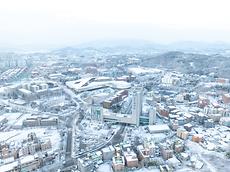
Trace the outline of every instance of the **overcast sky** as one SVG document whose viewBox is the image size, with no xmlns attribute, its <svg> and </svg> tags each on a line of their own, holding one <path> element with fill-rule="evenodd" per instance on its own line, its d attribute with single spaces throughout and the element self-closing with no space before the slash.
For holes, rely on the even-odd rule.
<svg viewBox="0 0 230 172">
<path fill-rule="evenodd" d="M 0 0 L 0 48 L 14 48 L 23 47 L 44 48 L 65 46 L 69 46 L 96 40 L 119 39 L 138 39 L 149 40 L 158 43 L 166 43 L 178 41 L 196 41 L 213 42 L 217 41 L 230 42 L 230 0 Z"/>
</svg>

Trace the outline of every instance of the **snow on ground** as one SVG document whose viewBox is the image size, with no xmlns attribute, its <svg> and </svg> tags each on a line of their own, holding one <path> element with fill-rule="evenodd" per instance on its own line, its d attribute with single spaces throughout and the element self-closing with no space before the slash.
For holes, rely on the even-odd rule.
<svg viewBox="0 0 230 172">
<path fill-rule="evenodd" d="M 108 164 L 102 164 L 102 166 L 101 164 L 97 170 L 97 172 L 113 172 L 113 171 L 110 165 Z"/>
<path fill-rule="evenodd" d="M 29 128 L 31 129 L 15 130 L 14 130 L 6 132 L 0 132 L 0 137 L 2 141 L 6 141 L 8 143 L 15 142 L 20 143 L 25 139 L 27 139 L 28 134 L 32 132 L 34 132 L 38 138 L 45 139 L 49 139 L 51 140 L 52 148 L 53 151 L 58 149 L 59 148 L 59 144 L 61 140 L 60 134 L 59 133 L 57 129 L 38 128 L 37 128 Z"/>
<path fill-rule="evenodd" d="M 161 72 L 161 70 L 154 68 L 150 68 L 138 67 L 135 67 L 127 69 L 130 70 L 128 71 L 134 74 L 138 74 L 136 75 L 142 74 L 153 73 L 157 73 Z"/>
<path fill-rule="evenodd" d="M 156 133 L 152 134 L 147 131 L 144 130 L 144 127 L 140 126 L 139 128 L 135 129 L 133 129 L 131 133 L 132 137 L 138 136 L 144 140 L 146 139 L 149 140 L 159 141 L 165 138 L 166 136 L 166 134 L 162 133 Z M 141 132 L 141 136 L 140 134 Z"/>
<path fill-rule="evenodd" d="M 141 169 L 133 171 L 136 172 L 160 172 L 160 170 L 158 169 L 151 169 L 143 168 Z"/>
<path fill-rule="evenodd" d="M 211 172 L 221 172 L 230 171 L 230 160 L 225 159 L 221 153 L 213 151 L 209 151 L 200 146 L 199 144 L 191 141 L 187 141 L 187 146 L 189 149 L 191 153 L 192 153 L 198 154 L 200 160 L 202 160 L 206 165 L 207 169 Z"/>
<path fill-rule="evenodd" d="M 24 119 L 25 121 L 26 119 L 31 117 L 33 115 L 31 114 L 23 114 L 14 124 L 14 126 L 18 126 L 22 127 Z"/>
<path fill-rule="evenodd" d="M 193 172 L 196 171 L 190 168 L 188 168 L 184 167 L 186 168 L 176 170 L 175 172 Z"/>
<path fill-rule="evenodd" d="M 9 125 L 13 125 L 22 114 L 23 113 L 6 113 L 2 115 L 1 114 L 1 118 L 6 118 L 8 120 L 7 124 Z"/>
</svg>

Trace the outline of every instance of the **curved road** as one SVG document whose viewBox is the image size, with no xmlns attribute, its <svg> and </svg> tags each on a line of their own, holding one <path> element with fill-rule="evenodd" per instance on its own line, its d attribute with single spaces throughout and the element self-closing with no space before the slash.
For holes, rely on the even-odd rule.
<svg viewBox="0 0 230 172">
<path fill-rule="evenodd" d="M 73 138 L 74 138 L 73 136 L 75 129 L 76 125 L 79 121 L 79 113 L 73 117 L 69 117 L 69 118 L 67 121 L 66 125 L 68 129 L 67 137 L 66 152 L 66 162 L 62 171 L 64 171 L 70 167 L 74 165 L 74 159 L 79 158 L 88 154 L 89 153 L 95 152 L 109 145 L 119 143 L 121 140 L 121 134 L 122 134 L 124 130 L 126 125 L 121 125 L 120 129 L 112 135 L 110 137 L 106 142 L 102 144 L 98 144 L 95 148 L 84 152 L 75 156 L 73 160 L 72 156 Z M 73 91 L 67 87 L 62 85 L 59 85 L 67 95 L 69 95 L 71 99 L 77 106 L 76 110 L 78 110 L 80 109 L 80 105 L 79 103 L 83 100 L 79 100 L 79 96 Z"/>
</svg>

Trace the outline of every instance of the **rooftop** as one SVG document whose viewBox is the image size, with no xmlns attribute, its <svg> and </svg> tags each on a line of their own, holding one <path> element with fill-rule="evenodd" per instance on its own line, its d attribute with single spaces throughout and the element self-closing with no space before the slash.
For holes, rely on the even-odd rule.
<svg viewBox="0 0 230 172">
<path fill-rule="evenodd" d="M 160 124 L 158 125 L 149 125 L 148 128 L 150 132 L 154 133 L 158 133 L 163 132 L 170 131 L 170 129 L 168 125 L 166 124 Z"/>
<path fill-rule="evenodd" d="M 10 171 L 14 168 L 18 166 L 18 161 L 14 161 L 14 162 L 0 166 L 0 171 L 2 172 L 6 172 Z"/>
</svg>

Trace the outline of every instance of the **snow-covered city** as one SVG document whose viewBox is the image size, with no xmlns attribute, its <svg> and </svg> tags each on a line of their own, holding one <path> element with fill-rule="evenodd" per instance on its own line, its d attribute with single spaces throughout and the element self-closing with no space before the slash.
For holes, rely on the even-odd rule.
<svg viewBox="0 0 230 172">
<path fill-rule="evenodd" d="M 186 172 L 230 172 L 230 21 L 229 2 L 225 1 L 191 0 L 155 0 L 110 0 L 81 1 L 75 0 L 41 0 L 37 1 L 25 0 L 0 1 L 0 148 L 0 172 Z"/>
</svg>

